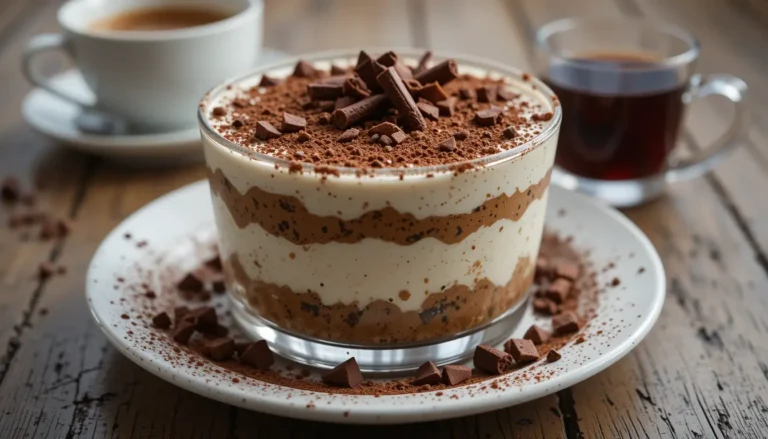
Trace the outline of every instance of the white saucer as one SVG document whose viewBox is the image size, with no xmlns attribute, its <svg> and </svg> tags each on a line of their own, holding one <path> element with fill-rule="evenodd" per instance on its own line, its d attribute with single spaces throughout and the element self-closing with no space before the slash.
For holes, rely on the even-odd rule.
<svg viewBox="0 0 768 439">
<path fill-rule="evenodd" d="M 166 163 L 198 161 L 202 159 L 199 128 L 195 125 L 185 129 L 163 133 L 107 136 L 83 133 L 76 128 L 75 120 L 80 111 L 79 107 L 39 88 L 34 88 L 24 99 L 21 106 L 22 116 L 33 129 L 65 145 L 77 150 L 119 160 L 123 162 L 156 163 Z M 94 101 L 94 96 L 85 83 L 79 70 L 73 69 L 54 75 L 51 79 L 52 83 L 87 101 Z M 264 48 L 258 63 L 271 63 L 285 56 L 283 52 Z"/>
<path fill-rule="evenodd" d="M 215 234 L 207 181 L 201 181 L 178 190 L 151 203 L 124 221 L 100 245 L 89 267 L 86 287 L 88 303 L 99 326 L 113 345 L 142 368 L 182 388 L 225 403 L 272 414 L 327 422 L 384 424 L 424 421 L 463 416 L 507 407 L 547 395 L 580 382 L 607 368 L 633 349 L 650 330 L 661 310 L 665 293 L 665 277 L 661 262 L 651 243 L 633 223 L 616 211 L 582 195 L 551 186 L 547 223 L 548 229 L 573 238 L 573 246 L 590 251 L 589 258 L 598 269 L 615 262 L 615 267 L 607 271 L 599 270 L 597 281 L 603 286 L 618 277 L 622 283 L 601 293 L 597 315 L 583 331 L 586 342 L 567 345 L 561 349 L 562 359 L 554 363 L 538 362 L 505 376 L 511 384 L 495 386 L 488 381 L 445 390 L 394 396 L 356 396 L 306 391 L 267 383 L 227 371 L 205 359 L 200 362 L 169 355 L 170 347 L 160 348 L 148 320 L 148 300 L 137 286 L 144 281 L 152 288 L 160 288 L 159 280 L 178 275 L 208 257 Z M 549 329 L 549 320 L 532 315 L 529 307 L 519 327 L 511 336 L 519 337 L 534 322 Z M 162 308 L 181 301 L 176 292 L 163 291 L 150 303 L 153 308 L 163 301 Z M 228 307 L 225 297 L 216 296 L 213 300 L 216 307 Z M 171 266 L 158 272 L 157 267 Z"/>
</svg>

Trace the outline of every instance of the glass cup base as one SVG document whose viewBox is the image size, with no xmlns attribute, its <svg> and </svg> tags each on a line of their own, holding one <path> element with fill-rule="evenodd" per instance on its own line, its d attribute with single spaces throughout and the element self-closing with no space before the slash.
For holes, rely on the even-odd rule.
<svg viewBox="0 0 768 439">
<path fill-rule="evenodd" d="M 267 341 L 274 352 L 283 357 L 301 364 L 322 369 L 330 369 L 345 361 L 351 357 L 355 358 L 362 372 L 375 375 L 398 374 L 415 371 L 425 362 L 432 361 L 439 366 L 463 361 L 471 358 L 478 344 L 496 345 L 509 337 L 522 319 L 528 299 L 526 298 L 500 316 L 485 325 L 445 338 L 423 342 L 390 346 L 376 346 L 331 342 L 289 332 L 278 328 L 273 324 L 250 313 L 243 304 L 235 300 L 231 300 L 234 319 L 242 331 L 253 339 L 263 339 Z"/>
<path fill-rule="evenodd" d="M 660 196 L 666 188 L 666 183 L 663 174 L 639 179 L 627 180 L 601 180 L 578 176 L 555 166 L 552 175 L 552 182 L 559 186 L 570 190 L 577 191 L 602 200 L 615 207 L 622 208 L 637 206 L 650 201 Z"/>
</svg>

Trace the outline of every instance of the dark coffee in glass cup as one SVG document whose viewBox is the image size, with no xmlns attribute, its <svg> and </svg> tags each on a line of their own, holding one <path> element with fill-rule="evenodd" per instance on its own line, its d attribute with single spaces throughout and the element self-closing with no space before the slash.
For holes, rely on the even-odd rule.
<svg viewBox="0 0 768 439">
<path fill-rule="evenodd" d="M 580 18 L 559 20 L 543 26 L 537 34 L 537 71 L 561 100 L 564 115 L 557 149 L 555 181 L 564 186 L 591 194 L 618 206 L 632 206 L 651 199 L 662 193 L 667 182 L 695 177 L 707 171 L 727 150 L 736 145 L 745 121 L 743 100 L 746 90 L 744 82 L 730 75 L 694 75 L 694 66 L 699 54 L 699 44 L 690 34 L 674 26 L 634 19 Z M 669 159 L 681 131 L 685 108 L 692 98 L 721 94 L 736 104 L 736 117 L 728 131 L 710 147 L 674 165 Z"/>
</svg>

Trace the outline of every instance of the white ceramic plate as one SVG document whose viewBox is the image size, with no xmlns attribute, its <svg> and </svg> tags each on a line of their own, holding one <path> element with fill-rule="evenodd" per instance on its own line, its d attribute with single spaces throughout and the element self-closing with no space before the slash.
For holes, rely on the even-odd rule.
<svg viewBox="0 0 768 439">
<path fill-rule="evenodd" d="M 27 123 L 35 130 L 69 147 L 81 151 L 111 158 L 123 162 L 164 164 L 183 163 L 202 160 L 199 129 L 196 125 L 180 130 L 154 134 L 100 135 L 84 133 L 78 130 L 74 121 L 80 112 L 79 107 L 39 88 L 34 88 L 24 99 L 21 106 L 22 115 Z M 87 86 L 78 70 L 74 69 L 54 75 L 50 80 L 55 87 L 68 90 L 73 96 L 79 97 L 85 101 L 94 101 L 94 95 Z M 258 63 L 271 63 L 286 56 L 284 52 L 263 48 Z"/>
<path fill-rule="evenodd" d="M 377 397 L 319 393 L 278 386 L 242 376 L 233 382 L 233 374 L 206 360 L 204 368 L 189 362 L 169 359 L 168 349 L 150 348 L 145 342 L 153 331 L 137 314 L 146 299 L 134 286 L 146 281 L 154 288 L 163 276 L 176 276 L 199 263 L 215 236 L 208 184 L 202 181 L 173 192 L 151 203 L 127 219 L 104 240 L 93 258 L 87 276 L 87 298 L 94 317 L 112 344 L 134 362 L 148 371 L 180 387 L 207 397 L 237 406 L 277 415 L 329 422 L 358 423 L 405 423 L 463 416 L 507 407 L 547 395 L 580 382 L 603 370 L 631 351 L 649 331 L 660 313 L 665 295 L 665 276 L 659 257 L 645 235 L 622 214 L 585 196 L 551 186 L 547 223 L 548 229 L 573 238 L 573 246 L 590 251 L 590 259 L 598 269 L 615 263 L 615 268 L 598 274 L 598 282 L 605 285 L 617 276 L 622 283 L 601 293 L 597 315 L 584 330 L 587 342 L 567 345 L 561 349 L 562 359 L 554 363 L 538 362 L 504 377 L 499 386 L 491 386 L 489 381 L 441 391 Z M 519 337 L 534 322 L 550 329 L 548 319 L 535 318 L 529 308 L 513 336 Z M 157 271 L 164 265 L 177 266 L 175 273 Z M 221 297 L 215 297 L 216 306 L 225 307 L 227 302 Z M 131 315 L 130 319 L 120 318 L 123 313 Z"/>
</svg>

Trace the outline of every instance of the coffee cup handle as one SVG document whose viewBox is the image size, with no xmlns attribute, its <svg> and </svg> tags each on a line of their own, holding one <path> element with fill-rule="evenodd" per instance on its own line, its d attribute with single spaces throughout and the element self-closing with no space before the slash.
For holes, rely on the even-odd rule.
<svg viewBox="0 0 768 439">
<path fill-rule="evenodd" d="M 733 103 L 735 111 L 733 121 L 726 131 L 721 135 L 710 145 L 694 152 L 691 156 L 669 166 L 664 178 L 669 182 L 687 180 L 701 176 L 711 169 L 731 151 L 740 144 L 740 139 L 744 135 L 748 119 L 748 110 L 745 100 L 748 88 L 745 82 L 739 78 L 728 74 L 712 74 L 710 75 L 696 75 L 691 78 L 689 91 L 690 101 L 697 99 L 715 95 L 724 97 Z"/>
<path fill-rule="evenodd" d="M 67 36 L 60 34 L 41 34 L 35 36 L 28 42 L 23 54 L 22 65 L 23 72 L 28 80 L 33 84 L 64 100 L 71 102 L 82 107 L 92 107 L 94 103 L 84 101 L 83 99 L 72 95 L 65 90 L 54 86 L 37 67 L 35 60 L 36 56 L 45 52 L 57 50 L 69 54 Z"/>
</svg>

